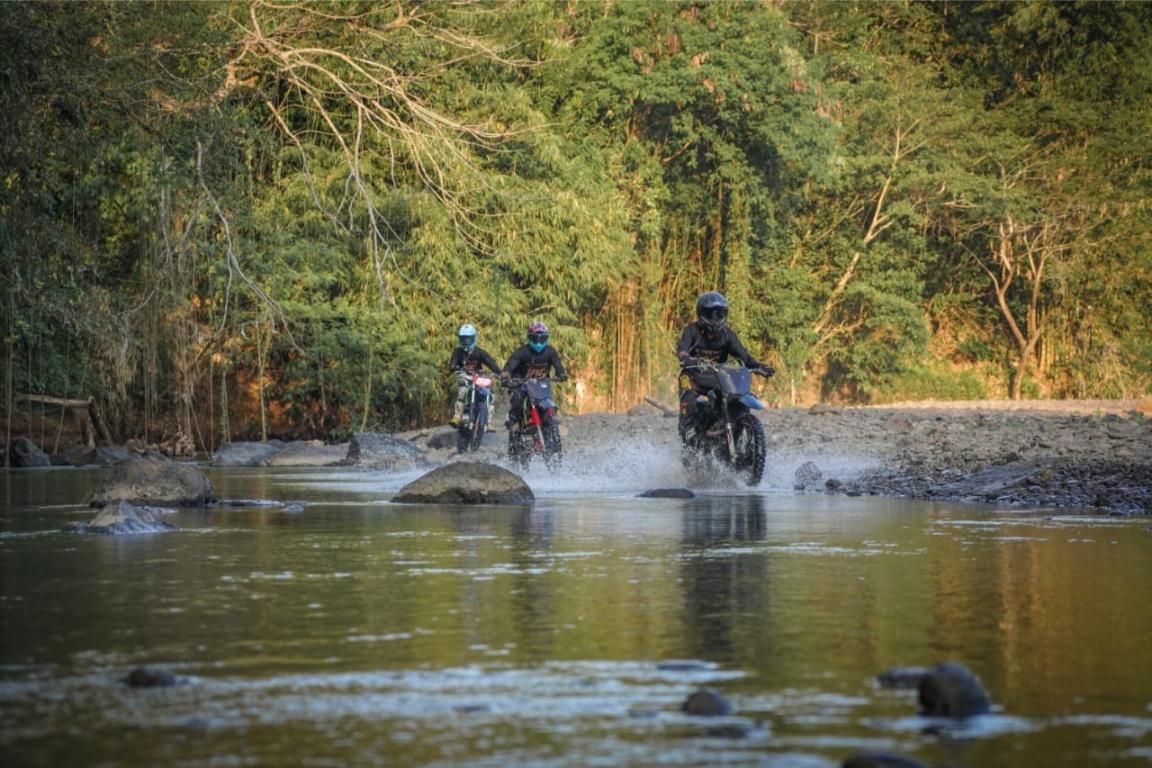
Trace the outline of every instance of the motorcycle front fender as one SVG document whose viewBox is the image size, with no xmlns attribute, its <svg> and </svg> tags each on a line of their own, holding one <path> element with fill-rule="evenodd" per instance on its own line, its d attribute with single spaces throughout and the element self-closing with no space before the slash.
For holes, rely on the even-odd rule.
<svg viewBox="0 0 1152 768">
<path fill-rule="evenodd" d="M 750 410 L 762 410 L 764 407 L 762 403 L 754 396 L 750 394 L 740 395 L 739 402 Z"/>
</svg>

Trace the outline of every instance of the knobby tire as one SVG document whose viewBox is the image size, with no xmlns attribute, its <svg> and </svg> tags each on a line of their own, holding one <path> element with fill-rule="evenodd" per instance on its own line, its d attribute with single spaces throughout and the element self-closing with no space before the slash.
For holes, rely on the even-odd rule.
<svg viewBox="0 0 1152 768">
<path fill-rule="evenodd" d="M 745 413 L 738 416 L 733 424 L 734 442 L 736 450 L 732 460 L 732 466 L 749 487 L 755 487 L 761 482 L 765 468 L 766 458 L 766 439 L 762 424 L 752 413 Z"/>
</svg>

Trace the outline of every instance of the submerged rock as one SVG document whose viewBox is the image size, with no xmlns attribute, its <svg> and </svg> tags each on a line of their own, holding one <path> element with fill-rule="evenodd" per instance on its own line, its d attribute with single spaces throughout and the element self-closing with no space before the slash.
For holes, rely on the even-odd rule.
<svg viewBox="0 0 1152 768">
<path fill-rule="evenodd" d="M 93 491 L 88 500 L 91 506 L 103 506 L 119 501 L 127 501 L 139 505 L 184 506 L 202 506 L 212 499 L 212 486 L 203 471 L 193 464 L 176 462 L 154 453 L 143 456 L 132 456 L 113 467 L 107 478 Z"/>
<path fill-rule="evenodd" d="M 989 697 L 979 679 L 961 663 L 949 661 L 938 664 L 926 673 L 919 682 L 919 700 L 922 715 L 935 717 L 965 718 L 988 713 L 991 707 Z"/>
<path fill-rule="evenodd" d="M 895 754 L 883 752 L 862 752 L 848 758 L 841 763 L 841 768 L 926 768 L 925 764 L 915 759 Z"/>
<path fill-rule="evenodd" d="M 695 498 L 696 494 L 691 490 L 684 488 L 659 488 L 648 490 L 638 495 L 642 498 L 658 498 L 681 499 L 690 499 Z"/>
<path fill-rule="evenodd" d="M 128 687 L 137 688 L 171 687 L 177 685 L 181 682 L 178 677 L 166 669 L 159 667 L 142 666 L 134 669 L 122 680 Z"/>
<path fill-rule="evenodd" d="M 659 662 L 655 665 L 658 671 L 688 672 L 705 671 L 713 668 L 712 664 L 708 662 L 695 660 L 668 660 Z"/>
<path fill-rule="evenodd" d="M 177 525 L 157 520 L 155 515 L 159 511 L 167 511 L 146 507 L 138 507 L 126 501 L 119 501 L 107 506 L 86 524 L 74 523 L 66 527 L 65 531 L 83 533 L 95 533 L 115 535 L 149 533 L 179 530 Z"/>
<path fill-rule="evenodd" d="M 457 462 L 433 470 L 401 488 L 393 501 L 405 503 L 502 504 L 532 504 L 535 499 L 532 489 L 518 475 L 498 466 L 476 462 Z"/>
<path fill-rule="evenodd" d="M 681 705 L 681 710 L 689 715 L 698 716 L 722 716 L 731 715 L 735 710 L 731 703 L 716 691 L 708 688 L 701 688 L 690 695 Z"/>
</svg>

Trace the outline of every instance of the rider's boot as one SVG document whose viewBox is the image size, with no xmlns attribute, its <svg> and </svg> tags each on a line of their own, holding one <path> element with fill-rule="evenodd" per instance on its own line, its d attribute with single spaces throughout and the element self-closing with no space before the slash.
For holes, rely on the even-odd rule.
<svg viewBox="0 0 1152 768">
<path fill-rule="evenodd" d="M 450 426 L 456 427 L 460 425 L 463 414 L 463 401 L 457 400 L 454 404 L 454 413 L 450 421 Z"/>
</svg>

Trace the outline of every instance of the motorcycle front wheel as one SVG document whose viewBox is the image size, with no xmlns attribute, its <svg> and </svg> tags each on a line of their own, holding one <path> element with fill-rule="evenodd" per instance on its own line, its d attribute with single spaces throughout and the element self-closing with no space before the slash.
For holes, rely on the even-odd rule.
<svg viewBox="0 0 1152 768">
<path fill-rule="evenodd" d="M 473 406 L 473 414 L 469 439 L 469 449 L 473 452 L 479 450 L 487 427 L 488 413 L 486 401 L 480 401 Z"/>
<path fill-rule="evenodd" d="M 510 462 L 514 467 L 522 471 L 526 471 L 529 465 L 531 456 L 531 452 L 524 444 L 518 427 L 513 426 L 509 429 L 507 454 Z"/>
<path fill-rule="evenodd" d="M 554 471 L 559 470 L 562 458 L 562 444 L 558 425 L 555 421 L 551 421 L 542 427 L 544 440 L 544 461 L 549 470 Z"/>
<path fill-rule="evenodd" d="M 766 439 L 762 424 L 752 413 L 744 413 L 737 417 L 733 425 L 733 444 L 734 450 L 731 460 L 732 467 L 749 487 L 755 487 L 761 482 L 765 468 L 766 456 Z"/>
</svg>

